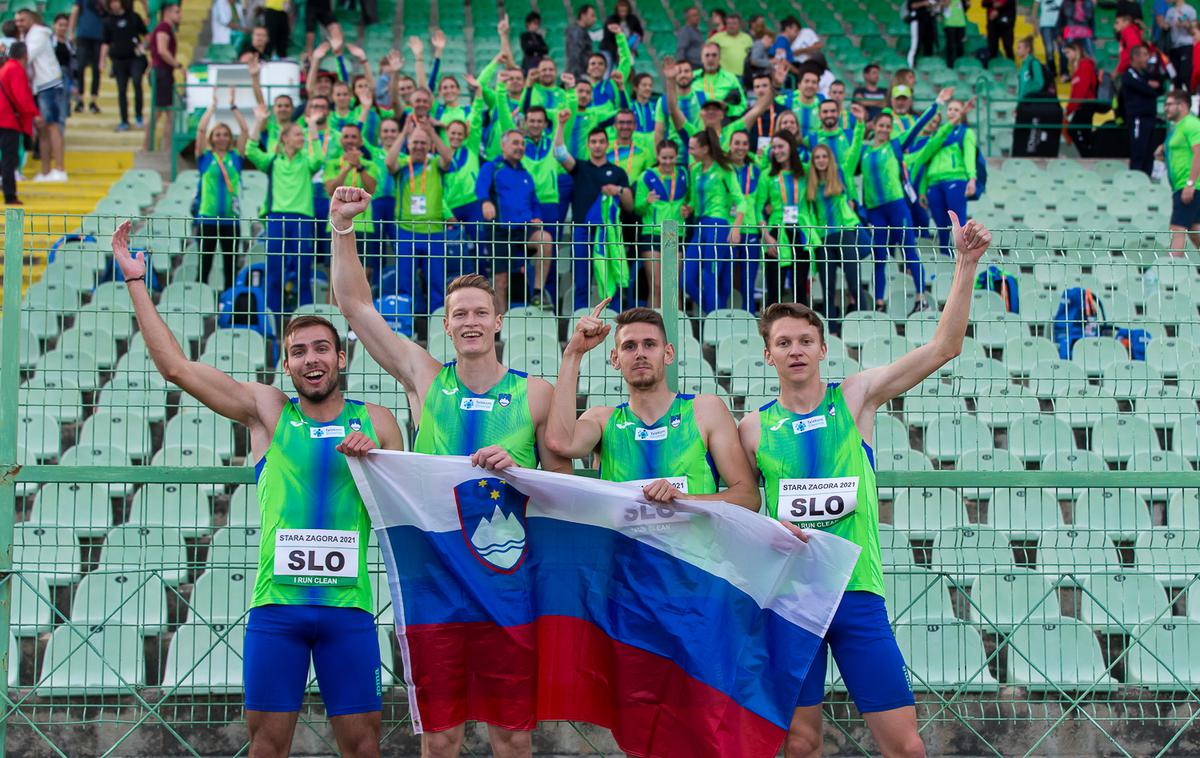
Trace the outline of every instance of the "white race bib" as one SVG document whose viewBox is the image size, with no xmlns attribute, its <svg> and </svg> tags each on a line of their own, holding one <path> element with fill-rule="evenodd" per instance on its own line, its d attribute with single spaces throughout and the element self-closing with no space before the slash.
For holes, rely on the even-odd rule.
<svg viewBox="0 0 1200 758">
<path fill-rule="evenodd" d="M 308 586 L 355 586 L 358 582 L 359 556 L 359 535 L 357 531 L 306 529 L 281 529 L 276 532 L 274 560 L 274 581 L 281 584 Z"/>
<path fill-rule="evenodd" d="M 796 225 L 799 221 L 799 207 L 795 205 L 785 205 L 783 208 L 782 223 L 790 225 Z"/>
<path fill-rule="evenodd" d="M 831 525 L 853 513 L 857 506 L 858 477 L 818 479 L 784 479 L 779 482 L 777 513 L 779 520 L 795 523 L 807 528 L 818 528 Z"/>
<path fill-rule="evenodd" d="M 667 439 L 669 429 L 667 427 L 663 427 L 651 429 L 647 429 L 639 426 L 635 431 L 635 440 L 640 441 L 659 441 Z"/>
<path fill-rule="evenodd" d="M 665 478 L 672 486 L 686 494 L 688 492 L 687 479 L 686 475 L 676 477 L 662 477 L 633 480 L 625 483 L 635 485 L 640 488 Z"/>
<path fill-rule="evenodd" d="M 756 152 L 761 153 L 768 151 L 770 147 L 771 137 L 767 136 L 761 136 L 757 138 Z"/>
<path fill-rule="evenodd" d="M 416 216 L 422 216 L 426 214 L 427 210 L 427 199 L 425 195 L 410 195 L 410 214 Z"/>
<path fill-rule="evenodd" d="M 491 398 L 485 398 L 465 397 L 460 402 L 460 410 L 471 411 L 491 412 L 494 408 L 495 400 Z"/>
<path fill-rule="evenodd" d="M 345 428 L 341 426 L 319 426 L 315 427 L 310 427 L 310 438 L 315 439 L 342 438 L 346 436 Z"/>
</svg>

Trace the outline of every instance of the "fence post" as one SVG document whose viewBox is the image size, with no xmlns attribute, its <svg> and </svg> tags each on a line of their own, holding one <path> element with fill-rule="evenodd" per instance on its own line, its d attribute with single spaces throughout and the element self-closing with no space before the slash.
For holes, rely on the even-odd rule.
<svg viewBox="0 0 1200 758">
<path fill-rule="evenodd" d="M 678 221 L 669 219 L 662 222 L 661 277 L 661 302 L 667 342 L 679 348 L 679 287 L 680 279 L 679 260 L 680 238 L 681 229 Z M 678 373 L 678 362 L 673 362 L 667 366 L 667 383 L 675 391 L 679 390 Z"/>
<path fill-rule="evenodd" d="M 5 219 L 4 271 L 4 300 L 6 307 L 0 313 L 0 573 L 8 579 L 0 583 L 0 683 L 5 693 L 4 701 L 8 701 L 7 693 L 8 669 L 19 662 L 9 660 L 9 637 L 12 588 L 13 527 L 15 507 L 15 477 L 18 460 L 18 435 L 21 323 L 20 325 L 23 272 L 23 245 L 25 214 L 22 209 L 7 209 Z M 6 719 L 0 719 L 0 758 L 6 754 Z"/>
</svg>

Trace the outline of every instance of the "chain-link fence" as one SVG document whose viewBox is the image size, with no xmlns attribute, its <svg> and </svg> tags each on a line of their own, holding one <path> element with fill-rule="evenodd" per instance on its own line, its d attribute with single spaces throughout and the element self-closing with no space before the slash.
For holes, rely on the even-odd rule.
<svg viewBox="0 0 1200 758">
<path fill-rule="evenodd" d="M 1199 749 L 1192 726 L 1200 709 L 1200 499 L 1196 467 L 1200 460 L 1200 276 L 1194 258 L 1176 258 L 1161 222 L 1130 232 L 1121 198 L 1147 211 L 1159 194 L 1146 187 L 1141 195 L 1116 193 L 1065 231 L 1045 231 L 1015 193 L 972 206 L 978 217 L 1001 227 L 970 288 L 972 318 L 961 356 L 878 413 L 870 443 L 879 473 L 882 547 L 890 613 L 919 698 L 918 717 L 932 752 L 970 754 L 1184 754 Z M 196 178 L 185 174 L 165 189 L 152 176 L 132 175 L 88 218 L 7 215 L 0 385 L 0 460 L 6 473 L 0 519 L 8 645 L 7 748 L 17 754 L 239 753 L 243 750 L 241 641 L 258 559 L 259 519 L 248 436 L 158 375 L 106 240 L 120 219 L 133 217 L 132 247 L 146 252 L 151 296 L 186 356 L 292 393 L 278 338 L 293 313 L 327 314 L 344 334 L 352 330 L 331 302 L 329 234 L 312 219 L 256 219 L 266 184 L 247 172 L 239 217 L 217 238 L 188 216 Z M 356 234 L 377 307 L 396 331 L 445 361 L 455 358 L 454 339 L 443 325 L 445 281 L 460 273 L 506 274 L 496 300 L 506 313 L 497 346 L 504 363 L 553 381 L 576 318 L 611 294 L 613 310 L 640 304 L 661 309 L 675 354 L 667 379 L 680 392 L 716 393 L 738 419 L 776 397 L 780 380 L 764 354 L 754 314 L 773 301 L 807 301 L 828 319 L 823 377 L 829 381 L 884 364 L 933 340 L 954 281 L 955 259 L 937 236 L 909 237 L 910 230 L 746 223 L 739 234 L 718 220 L 644 227 L 617 216 L 611 223 L 559 224 L 546 212 L 536 223 L 410 224 L 380 221 Z M 372 567 L 384 665 L 386 751 L 414 753 L 381 562 L 375 547 Z M 351 338 L 343 384 L 346 394 L 392 408 L 409 442 L 415 430 L 405 388 Z M 626 400 L 624 379 L 612 363 L 615 335 L 585 358 L 577 393 L 579 409 Z M 833 663 L 829 664 L 829 736 L 846 752 L 874 750 Z M 543 738 L 557 752 L 615 752 L 607 735 L 593 728 L 552 724 Z M 296 750 L 335 752 L 316 696 L 304 711 Z"/>
</svg>

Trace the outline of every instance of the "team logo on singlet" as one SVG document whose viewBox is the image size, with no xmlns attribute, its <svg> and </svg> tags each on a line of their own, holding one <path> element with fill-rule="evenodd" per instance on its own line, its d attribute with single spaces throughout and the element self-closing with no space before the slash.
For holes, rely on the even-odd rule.
<svg viewBox="0 0 1200 758">
<path fill-rule="evenodd" d="M 492 477 L 464 481 L 454 488 L 458 515 L 465 543 L 477 559 L 490 570 L 510 575 L 519 568 L 526 555 L 526 539 L 525 520 L 528 497 L 503 480 Z"/>
<path fill-rule="evenodd" d="M 511 394 L 507 393 L 499 393 L 497 400 L 498 404 L 502 407 L 508 407 L 511 403 L 512 399 Z"/>
<path fill-rule="evenodd" d="M 672 415 L 669 422 L 672 428 L 679 428 L 681 421 L 681 415 Z"/>
<path fill-rule="evenodd" d="M 360 419 L 351 419 L 349 422 L 349 427 L 353 432 L 357 432 L 361 431 L 362 425 Z"/>
</svg>

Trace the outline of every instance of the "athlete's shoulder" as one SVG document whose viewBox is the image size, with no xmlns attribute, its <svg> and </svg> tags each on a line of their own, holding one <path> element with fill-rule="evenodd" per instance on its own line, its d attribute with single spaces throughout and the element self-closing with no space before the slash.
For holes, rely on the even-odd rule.
<svg viewBox="0 0 1200 758">
<path fill-rule="evenodd" d="M 695 395 L 680 395 L 681 400 L 691 400 L 694 411 L 698 414 L 703 414 L 706 416 L 713 414 L 720 414 L 731 415 L 728 407 L 722 399 L 716 395 L 712 394 L 697 394 Z"/>
</svg>

